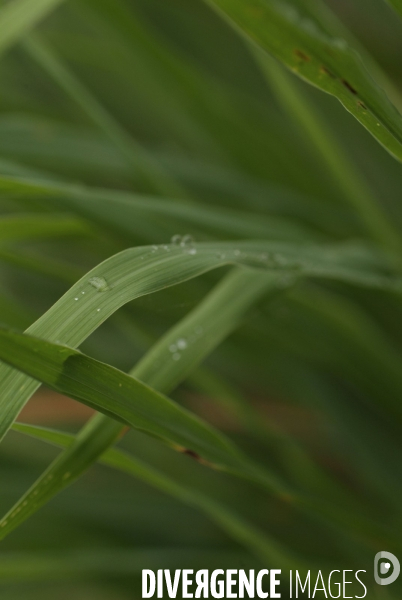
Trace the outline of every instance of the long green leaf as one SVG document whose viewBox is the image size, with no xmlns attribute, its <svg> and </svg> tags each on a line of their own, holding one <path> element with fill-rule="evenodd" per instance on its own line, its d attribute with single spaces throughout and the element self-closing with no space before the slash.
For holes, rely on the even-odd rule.
<svg viewBox="0 0 402 600">
<path fill-rule="evenodd" d="M 367 71 L 359 56 L 345 40 L 330 37 L 301 2 L 278 0 L 206 0 L 246 36 L 273 55 L 299 76 L 320 89 L 338 98 L 347 110 L 354 115 L 365 128 L 398 160 L 402 160 L 402 117 Z"/>
<path fill-rule="evenodd" d="M 115 448 L 109 448 L 98 458 L 99 462 L 113 468 L 135 477 L 182 502 L 204 512 L 231 537 L 247 547 L 257 556 L 261 559 L 270 561 L 275 560 L 283 564 L 291 565 L 294 561 L 277 543 L 257 530 L 227 507 L 203 494 L 179 483 L 140 460 L 125 452 Z M 15 422 L 13 429 L 19 432 L 63 448 L 70 448 L 74 443 L 75 439 L 73 435 L 62 432 Z"/>
<path fill-rule="evenodd" d="M 244 237 L 292 240 L 314 239 L 315 234 L 299 225 L 278 217 L 269 217 L 232 209 L 208 207 L 200 204 L 183 204 L 167 199 L 161 199 L 115 190 L 99 189 L 86 186 L 58 182 L 0 176 L 0 189 L 13 193 L 23 193 L 29 196 L 46 196 L 46 201 L 57 208 L 71 209 L 78 213 L 104 225 L 132 235 L 142 233 L 149 219 L 162 219 L 169 218 L 170 228 L 174 222 L 176 227 L 195 227 L 214 235 L 221 233 Z M 154 224 L 151 231 L 155 231 Z"/>
<path fill-rule="evenodd" d="M 6 51 L 20 40 L 44 18 L 59 5 L 61 4 L 63 0 L 35 0 L 33 3 L 32 0 L 13 0 L 1 8 L 0 13 L 0 54 Z"/>
</svg>

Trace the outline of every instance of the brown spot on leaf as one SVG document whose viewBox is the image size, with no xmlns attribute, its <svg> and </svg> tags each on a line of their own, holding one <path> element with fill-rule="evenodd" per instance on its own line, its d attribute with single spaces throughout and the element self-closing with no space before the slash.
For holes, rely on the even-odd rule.
<svg viewBox="0 0 402 600">
<path fill-rule="evenodd" d="M 201 461 L 201 458 L 199 454 L 192 450 L 184 448 L 182 451 L 182 453 L 189 456 L 195 460 L 200 461 Z"/>
<path fill-rule="evenodd" d="M 300 50 L 299 49 L 295 49 L 294 52 L 295 55 L 300 59 L 306 62 L 308 62 L 311 60 L 310 57 Z"/>
<path fill-rule="evenodd" d="M 335 76 L 332 72 L 328 70 L 328 68 L 323 65 L 321 65 L 320 70 L 321 73 L 327 75 L 332 78 L 335 78 Z"/>
<path fill-rule="evenodd" d="M 352 86 L 349 82 L 344 79 L 341 79 L 342 84 L 353 94 L 356 95 L 357 93 L 357 92 Z"/>
</svg>

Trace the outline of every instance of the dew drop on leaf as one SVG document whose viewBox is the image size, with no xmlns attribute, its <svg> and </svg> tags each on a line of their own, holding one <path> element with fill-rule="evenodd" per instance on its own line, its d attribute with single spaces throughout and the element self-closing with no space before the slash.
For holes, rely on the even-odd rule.
<svg viewBox="0 0 402 600">
<path fill-rule="evenodd" d="M 194 242 L 194 238 L 191 235 L 187 234 L 181 239 L 180 245 L 185 248 L 185 247 L 189 247 L 193 246 Z"/>
<path fill-rule="evenodd" d="M 89 281 L 90 285 L 96 289 L 97 291 L 102 292 L 108 291 L 110 289 L 108 285 L 106 280 L 102 277 L 93 277 L 89 279 Z"/>
</svg>

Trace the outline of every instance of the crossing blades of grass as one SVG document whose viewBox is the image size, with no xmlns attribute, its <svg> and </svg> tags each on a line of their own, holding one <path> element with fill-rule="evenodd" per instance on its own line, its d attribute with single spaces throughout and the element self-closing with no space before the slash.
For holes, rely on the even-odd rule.
<svg viewBox="0 0 402 600">
<path fill-rule="evenodd" d="M 306 81 L 339 99 L 346 109 L 398 160 L 402 161 L 402 117 L 367 71 L 359 56 L 345 40 L 332 37 L 319 25 L 319 21 L 299 2 L 271 0 L 207 0 L 211 6 L 215 8 L 228 19 L 230 23 Z"/>
<path fill-rule="evenodd" d="M 240 318 L 261 295 L 276 286 L 278 276 L 236 269 L 223 279 L 194 310 L 160 339 L 130 373 L 159 390 L 167 392 L 184 379 L 191 371 L 238 323 Z M 56 494 L 70 484 L 96 461 L 122 433 L 121 425 L 103 415 L 98 415 L 82 429 L 77 438 L 56 437 L 48 440 L 55 442 L 64 442 L 68 449 L 62 453 L 11 510 L 10 515 L 17 511 L 19 518 L 18 523 L 6 516 L 2 522 L 8 522 L 4 529 L 4 536 Z M 126 467 L 131 474 L 139 477 L 182 500 L 204 510 L 232 534 L 266 559 L 272 544 L 253 532 L 250 526 L 242 525 L 237 517 L 226 513 L 207 499 L 182 488 L 175 483 L 168 481 L 166 477 L 151 471 L 148 467 L 138 467 L 139 463 L 126 457 L 113 465 L 119 468 Z M 66 472 L 70 473 L 70 478 L 63 477 Z M 109 458 L 117 455 L 110 451 Z"/>
<path fill-rule="evenodd" d="M 262 275 L 250 273 L 235 273 L 196 311 L 164 337 L 137 367 L 133 372 L 140 378 L 163 390 L 169 390 L 190 371 L 192 367 L 222 339 L 236 322 L 239 314 L 269 282 L 264 282 Z M 34 505 L 38 506 L 81 473 L 96 459 L 104 448 L 114 442 L 122 427 L 103 422 L 99 416 L 79 438 L 73 453 L 57 463 L 40 481 L 40 488 L 35 487 L 31 494 L 40 489 L 41 497 L 36 494 Z M 185 249 L 170 248 L 170 252 L 178 252 L 189 257 L 196 257 L 205 245 L 199 244 Z M 23 499 L 20 506 L 15 506 L 12 512 L 18 509 L 20 520 L 33 508 L 30 504 L 23 506 L 27 499 Z M 233 258 L 250 260 L 250 256 L 236 248 L 233 253 Z M 223 261 L 228 244 L 219 244 L 219 258 Z M 257 254 L 253 257 L 262 267 L 261 260 L 267 260 L 268 256 Z M 78 302 L 88 301 L 88 296 L 81 291 L 73 298 L 82 297 Z M 107 299 L 106 291 L 95 294 L 96 300 Z M 284 285 L 283 277 L 278 271 L 279 285 Z M 287 257 L 280 255 L 283 269 Z M 63 478 L 66 472 L 70 473 L 68 480 Z M 53 478 L 57 472 L 61 477 Z M 167 249 L 161 249 L 165 255 Z M 158 250 L 150 249 L 155 254 Z M 289 285 L 291 280 L 284 283 Z M 17 525 L 17 520 L 12 523 Z"/>
<path fill-rule="evenodd" d="M 0 355 L 2 360 L 47 385 L 54 390 L 67 395 L 105 414 L 113 417 L 125 424 L 147 432 L 170 443 L 178 449 L 203 462 L 209 463 L 213 466 L 229 470 L 243 470 L 244 459 L 231 443 L 190 413 L 140 381 L 110 366 L 93 359 L 65 346 L 59 345 L 5 329 L 0 329 Z M 67 478 L 72 474 L 68 473 L 63 475 Z"/>
<path fill-rule="evenodd" d="M 363 246 L 324 246 L 261 242 L 224 242 L 177 245 L 173 244 L 129 249 L 110 258 L 96 267 L 75 284 L 55 305 L 26 331 L 30 334 L 55 342 L 63 343 L 73 348 L 78 346 L 113 313 L 124 304 L 138 297 L 185 281 L 212 269 L 229 264 L 237 264 L 266 270 L 284 272 L 284 284 L 288 285 L 288 275 L 327 277 L 366 286 L 384 289 L 401 289 L 400 279 L 391 276 L 386 259 Z M 3 386 L 0 401 L 0 433 L 3 437 L 29 398 L 39 385 L 25 376 L 3 366 L 0 370 L 0 380 Z"/>
<path fill-rule="evenodd" d="M 166 475 L 127 453 L 116 448 L 109 448 L 99 458 L 99 462 L 113 468 L 135 477 L 182 502 L 204 512 L 231 537 L 248 548 L 255 555 L 261 559 L 269 561 L 276 560 L 291 566 L 294 561 L 284 549 L 265 534 L 260 533 L 251 525 L 227 507 L 206 496 L 198 491 L 194 491 L 190 486 L 180 484 Z M 14 423 L 13 429 L 19 432 L 63 448 L 70 448 L 74 443 L 75 439 L 73 435 L 57 431 L 19 423 Z"/>
<path fill-rule="evenodd" d="M 30 0 L 14 0 L 4 5 L 0 10 L 0 54 L 6 51 L 20 40 L 44 18 L 62 2 L 62 0 L 36 0 L 33 2 Z"/>
<path fill-rule="evenodd" d="M 164 391 L 172 389 L 179 381 L 184 379 L 194 366 L 208 354 L 237 323 L 242 314 L 269 288 L 275 288 L 277 276 L 250 271 L 236 270 L 225 278 L 194 311 L 169 333 L 160 340 L 133 370 L 132 374 Z M 3 523 L 9 523 L 2 531 L 4 535 L 58 492 L 84 472 L 121 433 L 121 425 L 102 416 L 98 415 L 81 431 L 75 443 L 65 454 L 58 458 L 12 510 L 10 514 L 18 513 L 18 520 L 5 517 Z M 190 439 L 183 446 L 192 445 L 190 455 L 196 456 L 200 450 L 195 448 Z M 162 421 L 166 424 L 166 418 L 162 416 Z M 66 471 L 70 476 L 65 477 Z M 159 364 L 159 369 L 154 369 Z"/>
</svg>

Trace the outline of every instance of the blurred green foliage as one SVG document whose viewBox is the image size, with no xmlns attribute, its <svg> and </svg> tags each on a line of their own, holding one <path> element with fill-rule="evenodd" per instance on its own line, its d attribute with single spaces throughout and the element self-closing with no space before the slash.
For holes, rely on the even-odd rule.
<svg viewBox="0 0 402 600">
<path fill-rule="evenodd" d="M 368 244 L 378 253 L 391 251 L 396 277 L 400 272 L 402 166 L 337 101 L 284 70 L 254 47 L 204 0 L 70 0 L 60 3 L 42 0 L 34 7 L 23 0 L 2 0 L 0 28 L 0 318 L 2 325 L 22 331 L 50 308 L 81 276 L 109 257 L 129 247 L 169 243 L 172 236 L 189 234 L 198 242 L 256 240 L 317 245 Z M 206 362 L 177 378 L 173 399 L 228 435 L 247 455 L 312 504 L 306 511 L 250 482 L 208 468 L 139 431 L 131 429 L 118 445 L 192 494 L 218 504 L 274 545 L 279 564 L 268 565 L 234 534 L 234 523 L 224 526 L 193 503 L 106 466 L 95 465 L 0 543 L 0 596 L 6 600 L 33 599 L 121 600 L 140 597 L 141 568 L 279 568 L 282 552 L 308 568 L 367 569 L 367 581 L 371 582 L 374 554 L 383 549 L 402 555 L 400 406 L 402 387 L 402 305 L 400 291 L 367 288 L 333 279 L 300 277 L 271 288 L 219 335 L 219 313 L 214 317 L 215 337 L 197 355 Z M 226 266 L 134 300 L 118 310 L 82 344 L 82 351 L 121 370 L 139 374 L 148 351 L 212 293 L 233 267 Z M 289 4 L 325 20 L 354 46 L 397 108 L 401 108 L 400 63 L 402 22 L 383 0 L 329 1 L 325 7 L 319 0 L 289 0 Z M 12 430 L 0 447 L 1 515 L 7 512 L 58 455 L 52 447 Z M 370 583 L 368 598 L 398 598 L 398 582 L 384 592 Z M 64 422 L 61 416 L 51 427 L 77 433 L 82 422 Z M 39 415 L 35 423 L 49 426 L 50 422 Z M 65 400 L 55 397 L 62 414 Z"/>
</svg>

